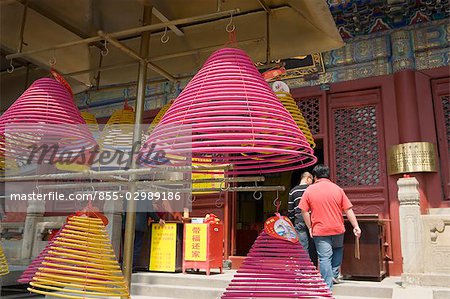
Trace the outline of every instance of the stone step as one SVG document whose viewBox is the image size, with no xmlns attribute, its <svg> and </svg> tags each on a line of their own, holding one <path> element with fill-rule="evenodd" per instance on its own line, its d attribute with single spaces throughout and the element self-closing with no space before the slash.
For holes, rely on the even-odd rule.
<svg viewBox="0 0 450 299">
<path fill-rule="evenodd" d="M 333 294 L 336 296 L 354 297 L 373 298 L 381 298 L 388 299 L 392 298 L 393 294 L 393 286 L 383 286 L 378 283 L 370 282 L 348 282 L 344 281 L 343 283 L 333 286 Z"/>
<path fill-rule="evenodd" d="M 193 286 L 180 285 L 172 284 L 152 284 L 152 285 L 144 283 L 133 283 L 131 289 L 131 295 L 138 295 L 145 296 L 146 294 L 150 294 L 155 297 L 181 298 L 186 299 L 213 299 L 220 298 L 222 294 L 225 290 L 224 288 L 213 288 Z"/>
<path fill-rule="evenodd" d="M 153 285 L 156 284 L 161 284 L 163 285 L 168 284 L 182 286 L 196 286 L 200 287 L 221 288 L 226 288 L 232 279 L 235 272 L 231 271 L 223 274 L 215 274 L 208 276 L 200 274 L 196 274 L 166 273 L 159 273 L 149 272 L 139 273 L 133 274 L 132 279 L 132 283 L 136 283 L 149 284 Z"/>
</svg>

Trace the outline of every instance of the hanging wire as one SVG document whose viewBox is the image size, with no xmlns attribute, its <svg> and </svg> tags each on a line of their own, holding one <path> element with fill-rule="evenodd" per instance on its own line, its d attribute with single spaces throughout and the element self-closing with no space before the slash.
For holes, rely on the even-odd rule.
<svg viewBox="0 0 450 299">
<path fill-rule="evenodd" d="M 104 49 L 101 50 L 101 55 L 103 56 L 107 56 L 109 54 L 109 50 L 107 46 L 107 42 L 108 41 L 104 40 Z"/>
<path fill-rule="evenodd" d="M 234 31 L 236 27 L 233 23 L 233 14 L 230 14 L 230 20 L 228 24 L 227 24 L 225 29 L 226 29 L 227 32 L 230 33 Z"/>
<path fill-rule="evenodd" d="M 12 73 L 14 72 L 15 68 L 13 64 L 13 60 L 11 58 L 10 63 L 10 65 L 7 69 L 7 73 L 11 74 Z"/>
<path fill-rule="evenodd" d="M 161 43 L 165 44 L 166 43 L 168 42 L 170 38 L 168 34 L 167 36 L 168 27 L 166 25 L 164 33 L 161 38 Z"/>
</svg>

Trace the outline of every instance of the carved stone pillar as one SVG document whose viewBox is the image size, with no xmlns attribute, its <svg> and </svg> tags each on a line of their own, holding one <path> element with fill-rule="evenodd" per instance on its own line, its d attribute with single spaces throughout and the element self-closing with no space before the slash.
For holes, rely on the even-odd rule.
<svg viewBox="0 0 450 299">
<path fill-rule="evenodd" d="M 43 221 L 43 215 L 45 211 L 45 203 L 37 201 L 29 201 L 27 209 L 27 215 L 25 221 L 23 236 L 22 243 L 21 258 L 24 262 L 28 262 L 31 259 L 36 230 L 37 223 Z"/>
<path fill-rule="evenodd" d="M 399 212 L 400 218 L 401 245 L 403 260 L 403 275 L 418 273 L 423 273 L 424 269 L 423 242 L 423 227 L 421 218 L 420 203 L 420 196 L 418 188 L 419 184 L 415 177 L 411 177 L 409 178 L 401 178 L 397 181 L 398 189 L 398 196 L 400 204 L 400 208 Z"/>
</svg>

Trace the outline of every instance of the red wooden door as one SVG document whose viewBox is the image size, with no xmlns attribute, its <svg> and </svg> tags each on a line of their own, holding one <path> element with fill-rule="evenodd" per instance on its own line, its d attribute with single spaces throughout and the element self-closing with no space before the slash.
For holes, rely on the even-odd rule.
<svg viewBox="0 0 450 299">
<path fill-rule="evenodd" d="M 450 200 L 450 123 L 450 78 L 445 78 L 443 79 L 433 80 L 432 83 L 433 100 L 435 116 L 438 146 L 439 160 L 439 170 L 442 183 L 442 187 L 444 196 L 444 200 Z"/>
<path fill-rule="evenodd" d="M 370 89 L 368 90 L 330 94 L 328 98 L 329 142 L 330 168 L 332 179 L 343 188 L 354 205 L 355 214 L 378 214 L 383 218 L 389 218 L 389 210 L 387 184 L 386 163 L 383 117 L 381 106 L 381 97 L 379 89 Z"/>
</svg>

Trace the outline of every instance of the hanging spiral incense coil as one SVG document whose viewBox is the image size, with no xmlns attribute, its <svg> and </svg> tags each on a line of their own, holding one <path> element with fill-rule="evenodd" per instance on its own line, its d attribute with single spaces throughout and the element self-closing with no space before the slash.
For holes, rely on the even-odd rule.
<svg viewBox="0 0 450 299">
<path fill-rule="evenodd" d="M 3 276 L 9 274 L 9 268 L 7 260 L 5 254 L 4 254 L 2 246 L 0 244 L 0 276 Z"/>
<path fill-rule="evenodd" d="M 135 113 L 131 107 L 125 104 L 124 108 L 120 110 L 115 111 L 111 116 L 108 121 L 103 130 L 100 139 L 100 145 L 103 150 L 131 150 L 133 141 L 134 128 L 135 118 Z"/>
<path fill-rule="evenodd" d="M 100 137 L 100 131 L 98 123 L 96 118 L 95 115 L 87 111 L 82 111 L 81 114 L 82 117 L 85 121 L 89 130 L 90 130 L 96 140 Z"/>
<path fill-rule="evenodd" d="M 232 164 L 233 168 L 227 174 L 261 174 L 293 170 L 313 165 L 317 160 L 310 145 L 290 114 L 277 98 L 245 52 L 235 48 L 224 48 L 213 53 L 194 77 L 180 94 L 164 116 L 159 124 L 151 133 L 140 152 L 141 156 L 145 156 L 145 149 L 156 143 L 157 149 L 183 158 L 170 160 L 173 166 L 184 166 L 187 159 L 201 159 L 205 156 L 212 159 L 211 164 Z M 141 160 L 142 164 L 151 166 L 151 161 Z"/>
<path fill-rule="evenodd" d="M 282 103 L 284 107 L 288 110 L 304 135 L 313 149 L 316 145 L 313 137 L 309 127 L 302 113 L 296 104 L 295 100 L 292 98 L 291 94 L 284 92 L 275 92 L 277 96 Z"/>
<path fill-rule="evenodd" d="M 24 271 L 17 281 L 17 282 L 26 284 L 31 282 L 34 276 L 38 270 L 42 265 L 42 263 L 45 259 L 46 255 L 47 256 L 50 249 L 54 244 L 54 241 L 57 236 L 59 236 L 61 229 L 60 229 L 54 237 L 49 241 L 47 245 L 39 254 L 30 264 Z"/>
<path fill-rule="evenodd" d="M 129 298 L 129 292 L 121 270 L 117 261 L 103 222 L 100 218 L 71 216 L 50 247 L 41 265 L 30 283 L 29 291 L 34 293 L 72 299 L 85 298 L 103 298 L 107 297 L 120 298 Z"/>
<path fill-rule="evenodd" d="M 58 150 L 55 156 L 63 155 L 69 152 L 78 152 L 82 150 L 88 150 L 94 147 L 96 143 L 74 103 L 72 94 L 68 89 L 66 85 L 54 79 L 48 78 L 43 78 L 35 81 L 8 109 L 0 118 L 0 156 L 9 157 L 16 160 L 19 165 L 28 160 L 30 156 L 31 147 L 45 145 L 58 145 Z M 52 154 L 49 153 L 45 158 L 44 162 L 47 161 Z"/>
<path fill-rule="evenodd" d="M 154 128 L 158 125 L 165 114 L 171 106 L 173 104 L 173 100 L 171 100 L 162 107 L 152 121 L 147 131 L 148 134 L 150 134 Z"/>
</svg>

